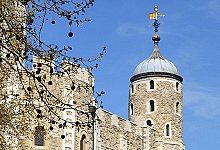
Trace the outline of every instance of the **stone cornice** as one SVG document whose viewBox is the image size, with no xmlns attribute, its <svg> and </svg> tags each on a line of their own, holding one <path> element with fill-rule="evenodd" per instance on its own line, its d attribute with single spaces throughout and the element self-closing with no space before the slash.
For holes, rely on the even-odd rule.
<svg viewBox="0 0 220 150">
<path fill-rule="evenodd" d="M 181 82 L 182 84 L 183 78 L 180 76 L 175 74 L 164 72 L 148 72 L 146 73 L 138 74 L 132 77 L 131 76 L 130 82 L 135 82 L 133 81 L 139 80 L 144 78 L 155 77 L 163 77 L 175 79 Z"/>
</svg>

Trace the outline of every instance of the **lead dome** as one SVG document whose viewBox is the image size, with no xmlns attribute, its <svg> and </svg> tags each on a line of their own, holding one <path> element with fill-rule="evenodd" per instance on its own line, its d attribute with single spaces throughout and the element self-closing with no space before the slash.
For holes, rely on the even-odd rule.
<svg viewBox="0 0 220 150">
<path fill-rule="evenodd" d="M 152 38 L 152 39 L 154 42 L 154 50 L 150 57 L 139 64 L 136 68 L 133 74 L 133 76 L 140 75 L 138 74 L 151 73 L 170 73 L 175 75 L 179 75 L 178 71 L 176 67 L 173 63 L 166 59 L 161 55 L 159 51 L 158 44 L 160 40 L 160 38 L 158 34 L 156 32 L 155 34 Z"/>
</svg>

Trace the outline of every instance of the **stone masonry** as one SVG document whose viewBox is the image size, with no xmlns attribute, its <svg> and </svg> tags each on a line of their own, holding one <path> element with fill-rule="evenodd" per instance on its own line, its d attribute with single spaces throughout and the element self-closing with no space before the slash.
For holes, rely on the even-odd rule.
<svg viewBox="0 0 220 150">
<path fill-rule="evenodd" d="M 144 79 L 132 82 L 134 88 L 134 92 L 130 94 L 129 106 L 133 105 L 133 115 L 131 115 L 131 108 L 129 108 L 129 119 L 134 122 L 138 123 L 142 126 L 146 126 L 147 120 L 151 120 L 152 124 L 152 128 L 156 130 L 156 141 L 164 146 L 171 142 L 172 147 L 179 147 L 180 149 L 184 149 L 182 142 L 182 83 L 177 80 L 168 78 L 156 77 L 152 77 L 150 78 Z M 165 128 L 166 124 L 171 124 L 171 132 L 169 137 L 165 136 Z M 149 100 L 153 100 L 155 104 L 153 113 L 150 111 Z M 154 89 L 150 89 L 150 81 L 153 80 L 155 84 Z M 178 113 L 175 108 L 178 101 L 179 107 Z M 178 90 L 176 89 L 176 85 L 177 81 L 179 85 Z M 163 148 L 164 150 L 168 150 L 167 148 Z"/>
</svg>

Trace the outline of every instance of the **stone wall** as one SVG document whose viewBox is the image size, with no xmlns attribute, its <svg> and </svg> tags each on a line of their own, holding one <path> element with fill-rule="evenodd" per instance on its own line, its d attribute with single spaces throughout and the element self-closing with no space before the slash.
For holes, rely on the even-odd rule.
<svg viewBox="0 0 220 150">
<path fill-rule="evenodd" d="M 62 129 L 58 128 L 58 126 L 54 125 L 53 128 L 54 128 L 51 132 L 50 127 L 51 125 L 47 120 L 43 119 L 32 119 L 30 124 L 29 125 L 30 128 L 28 133 L 25 133 L 25 135 L 22 135 L 23 140 L 22 143 L 23 143 L 20 148 L 19 150 L 56 150 L 61 150 L 62 148 L 62 142 L 61 137 L 62 133 Z M 36 126 L 40 126 L 44 128 L 44 146 L 35 146 L 35 127 L 38 127 Z"/>
<path fill-rule="evenodd" d="M 134 87 L 132 94 L 130 91 L 130 97 L 129 104 L 130 108 L 133 103 L 133 115 L 129 114 L 129 119 L 134 122 L 142 126 L 146 125 L 146 120 L 151 120 L 152 126 L 156 131 L 156 140 L 170 143 L 175 143 L 178 145 L 182 145 L 182 108 L 183 104 L 182 97 L 182 83 L 174 79 L 167 78 L 161 77 L 153 77 L 145 79 L 139 80 L 132 83 Z M 166 128 L 166 124 L 169 124 L 171 129 L 170 136 L 165 136 Z M 149 104 L 149 100 L 153 100 L 155 104 L 154 107 L 155 110 L 151 112 Z M 154 81 L 155 85 L 154 89 L 150 89 L 150 80 Z M 178 114 L 176 111 L 176 102 L 179 102 L 179 109 Z M 176 85 L 177 81 L 179 84 L 179 90 L 176 89 Z"/>
<path fill-rule="evenodd" d="M 153 150 L 155 149 L 154 142 L 155 138 L 154 133 L 155 131 L 151 128 L 146 126 L 144 127 L 138 126 L 138 125 L 131 122 L 113 114 L 107 111 L 102 109 L 98 109 L 97 112 L 98 119 L 97 124 L 97 129 L 96 133 L 97 137 L 97 150 Z"/>
<path fill-rule="evenodd" d="M 75 150 L 79 149 L 79 142 L 82 134 L 84 133 L 88 135 L 87 138 L 88 148 L 90 148 L 92 139 L 91 140 L 92 132 L 91 125 L 87 126 L 92 123 L 88 118 L 88 105 L 91 105 L 93 100 L 93 92 L 94 82 L 93 75 L 86 69 L 80 68 L 76 66 L 72 65 L 67 67 L 76 67 L 74 68 L 69 68 L 73 71 L 70 75 L 64 74 L 62 76 L 58 76 L 55 73 L 50 76 L 50 73 L 46 72 L 49 70 L 44 63 L 48 63 L 40 59 L 34 58 L 34 63 L 42 63 L 42 70 L 45 71 L 38 75 L 43 77 L 45 73 L 44 83 L 47 88 L 47 90 L 57 98 L 47 97 L 46 101 L 51 100 L 51 104 L 56 105 L 56 100 L 60 100 L 71 106 L 66 109 L 52 106 L 55 114 L 48 112 L 48 106 L 46 106 L 41 102 L 40 104 L 37 100 L 38 95 L 34 86 L 32 79 L 28 77 L 24 77 L 23 83 L 25 87 L 32 86 L 32 90 L 36 98 L 36 101 L 33 102 L 35 108 L 41 109 L 43 117 L 41 118 L 37 118 L 37 113 L 33 108 L 32 113 L 28 118 L 29 122 L 27 122 L 28 127 L 29 131 L 25 132 L 21 139 L 23 139 L 21 149 L 30 150 Z M 34 139 L 35 139 L 34 134 L 36 126 L 43 126 L 45 130 L 44 146 L 35 146 Z M 25 98 L 25 94 L 23 90 L 19 92 L 21 98 Z M 47 83 L 49 80 L 53 81 L 53 85 L 48 85 Z M 58 127 L 62 124 L 66 121 L 66 127 Z M 53 125 L 51 121 L 54 117 L 56 122 Z M 72 84 L 74 83 L 75 88 L 71 89 Z M 65 137 L 63 140 L 60 135 L 64 135 Z M 50 130 L 51 125 L 54 130 Z M 59 119 L 55 116 L 58 116 L 62 119 Z M 19 85 L 18 92 L 21 87 Z M 58 101 L 57 104 L 61 104 Z M 79 124 L 75 123 L 79 121 Z"/>
</svg>

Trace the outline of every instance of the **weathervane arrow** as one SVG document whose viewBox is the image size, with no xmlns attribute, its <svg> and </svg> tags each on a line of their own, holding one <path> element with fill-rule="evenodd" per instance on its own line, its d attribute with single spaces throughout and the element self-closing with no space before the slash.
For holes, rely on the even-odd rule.
<svg viewBox="0 0 220 150">
<path fill-rule="evenodd" d="M 159 17 L 163 17 L 166 15 L 162 14 L 159 14 L 158 12 L 158 8 L 156 5 L 154 8 L 154 12 L 153 13 L 149 13 L 149 18 L 150 20 L 154 20 L 153 26 L 155 27 L 155 30 L 153 31 L 158 32 L 158 30 L 160 23 L 158 21 Z"/>
</svg>

